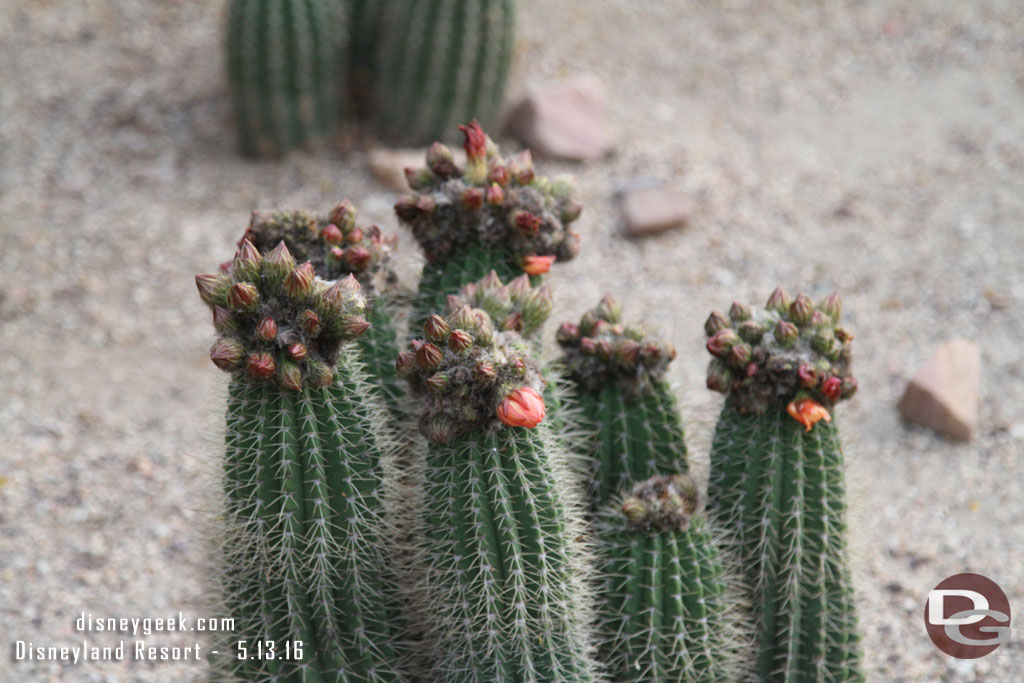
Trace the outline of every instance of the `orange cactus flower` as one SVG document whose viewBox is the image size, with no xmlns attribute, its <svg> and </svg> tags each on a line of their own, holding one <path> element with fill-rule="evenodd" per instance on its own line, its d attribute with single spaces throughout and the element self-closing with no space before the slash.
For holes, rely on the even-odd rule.
<svg viewBox="0 0 1024 683">
<path fill-rule="evenodd" d="M 541 422 L 545 415 L 545 407 L 543 399 L 535 390 L 527 386 L 515 390 L 510 393 L 502 400 L 497 409 L 497 416 L 506 426 L 534 428 Z"/>
<path fill-rule="evenodd" d="M 831 422 L 831 417 L 827 409 L 812 398 L 802 398 L 793 401 L 788 404 L 787 409 L 788 414 L 794 419 L 806 427 L 806 431 L 810 431 L 819 420 L 823 419 L 827 422 Z"/>
<path fill-rule="evenodd" d="M 553 255 L 542 256 L 538 255 L 528 255 L 523 259 L 522 266 L 524 271 L 530 275 L 539 275 L 547 273 L 555 262 L 557 257 Z"/>
</svg>

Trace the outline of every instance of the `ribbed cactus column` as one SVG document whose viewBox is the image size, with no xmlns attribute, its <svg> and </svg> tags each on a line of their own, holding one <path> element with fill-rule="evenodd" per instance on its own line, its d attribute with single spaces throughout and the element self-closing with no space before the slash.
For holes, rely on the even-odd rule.
<svg viewBox="0 0 1024 683">
<path fill-rule="evenodd" d="M 407 582 L 432 665 L 425 680 L 458 683 L 503 681 L 572 682 L 596 680 L 592 655 L 581 517 L 566 466 L 543 422 L 546 408 L 540 394 L 543 382 L 526 342 L 513 331 L 497 331 L 486 312 L 465 305 L 444 318 L 434 315 L 424 325 L 424 335 L 399 356 L 398 368 L 425 405 L 419 426 L 429 442 L 415 468 L 413 491 L 419 494 L 412 505 L 417 523 Z"/>
<path fill-rule="evenodd" d="M 227 63 L 239 143 L 243 154 L 258 156 L 277 156 L 310 140 L 330 134 L 340 121 L 342 110 L 341 90 L 344 79 L 346 22 L 343 4 L 337 0 L 230 0 L 227 27 Z"/>
<path fill-rule="evenodd" d="M 326 215 L 317 215 L 307 211 L 255 211 L 242 239 L 248 239 L 261 251 L 266 251 L 283 241 L 294 257 L 312 264 L 315 274 L 331 281 L 351 274 L 356 277 L 368 299 L 367 319 L 370 323 L 370 329 L 356 340 L 370 380 L 379 387 L 388 406 L 395 411 L 405 391 L 404 382 L 398 379 L 394 367 L 394 358 L 398 352 L 397 331 L 395 324 L 396 303 L 393 284 L 394 276 L 390 266 L 391 256 L 396 243 L 396 237 L 383 238 L 379 226 L 357 227 L 356 210 L 350 201 L 342 200 Z"/>
<path fill-rule="evenodd" d="M 377 134 L 391 144 L 419 145 L 450 135 L 459 122 L 476 118 L 488 125 L 496 125 L 514 52 L 515 28 L 515 0 L 382 0 L 377 58 L 378 62 L 374 106 Z"/>
<path fill-rule="evenodd" d="M 635 483 L 656 474 L 669 474 L 686 471 L 687 467 L 683 426 L 675 398 L 664 379 L 664 371 L 677 352 L 670 345 L 651 339 L 642 327 L 621 325 L 621 308 L 613 297 L 606 295 L 597 306 L 583 314 L 579 324 L 562 323 L 556 337 L 563 350 L 562 364 L 575 387 L 573 399 L 579 406 L 578 414 L 592 438 L 587 448 L 589 467 L 588 485 L 591 510 L 595 512 Z"/>
<path fill-rule="evenodd" d="M 387 437 L 385 411 L 374 399 L 354 351 L 341 346 L 367 331 L 361 288 L 353 276 L 333 283 L 316 278 L 309 262 L 298 266 L 283 243 L 264 257 L 246 240 L 231 265 L 218 274 L 196 276 L 201 298 L 211 307 L 219 338 L 210 351 L 213 363 L 233 376 L 229 385 L 223 484 L 225 496 L 222 547 L 224 604 L 236 623 L 218 663 L 244 681 L 400 681 L 398 653 L 393 643 L 386 554 L 381 486 L 394 454 Z M 235 659 L 237 642 L 245 639 L 249 659 Z"/>
<path fill-rule="evenodd" d="M 736 588 L 722 561 L 718 543 L 703 512 L 697 509 L 697 484 L 686 474 L 658 475 L 634 484 L 619 504 L 603 508 L 594 528 L 602 580 L 601 651 L 613 680 L 619 683 L 679 681 L 696 682 L 741 680 L 746 671 L 750 643 Z"/>
<path fill-rule="evenodd" d="M 566 180 L 551 180 L 535 174 L 529 151 L 507 159 L 502 158 L 497 147 L 475 122 L 460 128 L 465 135 L 466 169 L 455 164 L 451 150 L 439 143 L 432 145 L 426 154 L 427 168 L 406 170 L 413 193 L 399 199 L 395 206 L 397 216 L 414 234 L 426 256 L 412 322 L 415 330 L 431 312 L 443 309 L 447 295 L 456 293 L 463 285 L 481 279 L 493 269 L 504 282 L 524 272 L 533 276 L 545 273 L 555 261 L 571 260 L 578 251 L 579 237 L 567 227 L 580 215 L 582 207 L 571 199 L 572 187 Z"/>
<path fill-rule="evenodd" d="M 355 114 L 361 119 L 370 115 L 378 61 L 378 44 L 381 38 L 381 30 L 380 26 L 383 0 L 344 0 L 348 14 L 349 34 L 348 57 L 348 95 Z"/>
<path fill-rule="evenodd" d="M 777 288 L 764 309 L 755 310 L 734 303 L 727 317 L 713 312 L 706 324 L 709 351 L 715 356 L 708 370 L 708 387 L 728 395 L 715 431 L 710 459 L 709 511 L 737 539 L 749 583 L 758 631 L 757 679 L 768 681 L 862 681 L 854 601 L 846 560 L 843 454 L 828 407 L 856 392 L 856 382 L 850 373 L 852 335 L 837 326 L 842 305 L 835 294 L 816 305 L 803 293 L 794 300 Z"/>
</svg>

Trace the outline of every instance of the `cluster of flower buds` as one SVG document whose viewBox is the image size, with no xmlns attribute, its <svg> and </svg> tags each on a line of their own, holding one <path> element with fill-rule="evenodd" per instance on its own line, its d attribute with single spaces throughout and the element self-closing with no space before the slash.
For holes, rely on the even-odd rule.
<svg viewBox="0 0 1024 683">
<path fill-rule="evenodd" d="M 530 275 L 545 273 L 554 262 L 571 260 L 578 252 L 579 236 L 567 227 L 580 216 L 582 206 L 571 198 L 572 186 L 566 179 L 551 180 L 535 173 L 529 150 L 508 158 L 502 158 L 497 147 L 475 121 L 459 129 L 465 134 L 466 168 L 457 166 L 450 148 L 435 142 L 426 153 L 426 168 L 405 170 L 412 194 L 399 198 L 394 208 L 399 219 L 410 227 L 431 263 L 444 261 L 468 246 L 479 244 L 506 250 L 510 262 L 522 267 Z"/>
<path fill-rule="evenodd" d="M 756 310 L 734 301 L 727 316 L 714 311 L 706 321 L 707 349 L 714 357 L 708 368 L 707 388 L 727 394 L 733 405 L 741 412 L 761 413 L 781 405 L 786 407 L 789 414 L 809 429 L 820 419 L 831 420 L 827 407 L 853 395 L 858 385 L 851 372 L 851 342 L 854 336 L 838 325 L 842 303 L 835 292 L 816 305 L 806 294 L 800 294 L 794 299 L 777 287 L 763 309 Z"/>
<path fill-rule="evenodd" d="M 576 382 L 589 391 L 599 391 L 610 382 L 619 382 L 633 394 L 643 393 L 651 389 L 663 376 L 670 361 L 676 357 L 676 351 L 672 346 L 648 338 L 646 330 L 641 327 L 624 327 L 621 323 L 621 307 L 611 295 L 605 295 L 596 307 L 587 311 L 582 317 L 579 324 L 563 323 L 557 333 L 557 340 L 563 350 L 565 367 Z"/>
<path fill-rule="evenodd" d="M 400 353 L 396 362 L 398 373 L 408 381 L 414 393 L 424 399 L 425 407 L 419 423 L 421 432 L 435 442 L 444 443 L 471 429 L 490 429 L 500 423 L 514 427 L 534 428 L 544 418 L 545 410 L 541 393 L 544 381 L 536 362 L 531 359 L 527 343 L 516 332 L 498 330 L 486 311 L 464 304 L 444 317 L 436 314 L 430 316 L 423 327 L 423 338 L 411 341 L 409 348 Z"/>
<path fill-rule="evenodd" d="M 691 476 L 684 474 L 658 475 L 635 484 L 624 498 L 620 510 L 631 528 L 647 531 L 652 530 L 658 531 L 687 530 L 691 518 L 697 508 L 698 498 L 698 489 Z"/>
<path fill-rule="evenodd" d="M 334 282 L 319 279 L 309 261 L 298 265 L 283 241 L 264 256 L 250 241 L 244 240 L 232 262 L 222 265 L 220 273 L 196 275 L 196 282 L 201 299 L 212 309 L 214 325 L 219 337 L 210 351 L 211 360 L 221 369 L 258 381 L 274 381 L 284 388 L 299 391 L 304 387 L 326 386 L 334 382 L 334 370 L 342 344 L 363 334 L 370 325 L 363 316 L 365 301 L 359 282 L 351 275 Z"/>
<path fill-rule="evenodd" d="M 358 227 L 356 223 L 356 210 L 348 199 L 339 202 L 326 216 L 318 216 L 306 211 L 255 211 L 239 245 L 248 239 L 259 251 L 267 251 L 283 241 L 297 261 L 310 261 L 317 275 L 328 280 L 335 280 L 353 274 L 367 291 L 374 291 L 378 273 L 391 278 L 390 258 L 397 241 L 396 237 L 383 238 L 379 226 Z"/>
<path fill-rule="evenodd" d="M 465 306 L 484 310 L 495 323 L 499 330 L 516 332 L 526 338 L 530 338 L 535 334 L 550 315 L 553 305 L 553 299 L 550 285 L 544 284 L 537 287 L 532 286 L 528 275 L 524 274 L 504 285 L 493 269 L 487 276 L 477 282 L 465 285 L 458 295 L 449 295 L 447 302 L 447 312 L 451 313 Z"/>
</svg>

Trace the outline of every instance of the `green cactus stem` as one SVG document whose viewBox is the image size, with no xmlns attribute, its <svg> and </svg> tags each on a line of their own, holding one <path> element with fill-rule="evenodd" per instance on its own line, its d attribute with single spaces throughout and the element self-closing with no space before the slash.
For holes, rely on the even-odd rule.
<svg viewBox="0 0 1024 683">
<path fill-rule="evenodd" d="M 342 111 L 341 90 L 344 78 L 346 20 L 343 6 L 334 0 L 232 0 L 229 6 L 227 26 L 227 63 L 239 143 L 242 153 L 252 156 L 280 156 L 291 149 L 331 134 L 340 122 Z"/>
<path fill-rule="evenodd" d="M 317 276 L 330 280 L 354 275 L 368 296 L 368 308 L 366 316 L 371 328 L 356 340 L 369 378 L 377 384 L 389 408 L 396 412 L 405 393 L 404 382 L 397 378 L 393 361 L 398 351 L 398 336 L 395 321 L 398 304 L 395 284 L 396 278 L 391 267 L 392 254 L 397 242 L 397 237 L 383 237 L 377 225 L 357 227 L 357 211 L 348 199 L 336 204 L 328 213 L 320 215 L 307 211 L 255 211 L 241 240 L 249 240 L 261 251 L 266 251 L 283 241 L 292 255 L 300 261 L 309 260 Z"/>
<path fill-rule="evenodd" d="M 463 306 L 446 317 L 430 316 L 422 334 L 400 357 L 397 365 L 425 406 L 419 427 L 428 440 L 414 467 L 414 545 L 405 583 L 432 664 L 426 680 L 457 683 L 504 681 L 572 682 L 597 680 L 593 658 L 581 517 L 571 477 L 544 421 L 543 379 L 526 341 L 513 331 L 498 331 L 485 311 Z"/>
<path fill-rule="evenodd" d="M 838 325 L 842 305 L 835 294 L 816 305 L 803 293 L 794 300 L 777 288 L 763 310 L 734 303 L 728 316 L 713 312 L 706 323 L 709 350 L 714 357 L 708 369 L 708 387 L 727 395 L 715 432 L 710 456 L 709 513 L 737 542 L 748 584 L 753 587 L 751 600 L 758 629 L 757 679 L 767 681 L 841 681 L 864 680 L 860 668 L 861 653 L 850 577 L 847 565 L 843 452 L 829 408 L 856 392 L 856 381 L 850 373 L 852 336 Z"/>
<path fill-rule="evenodd" d="M 437 0 L 383 0 L 379 21 L 376 88 L 374 100 L 376 131 L 380 138 L 391 144 L 420 145 L 451 134 L 457 124 L 475 117 L 488 125 L 497 124 L 514 51 L 515 29 L 515 4 L 513 0 L 460 0 L 456 3 Z"/>
<path fill-rule="evenodd" d="M 613 297 L 606 295 L 596 307 L 586 312 L 578 324 L 562 323 L 556 335 L 563 352 L 562 364 L 574 387 L 572 402 L 578 406 L 577 415 L 584 423 L 584 431 L 590 435 L 588 447 L 588 498 L 592 512 L 596 512 L 635 483 L 653 475 L 685 472 L 687 468 L 684 430 L 675 397 L 664 378 L 665 369 L 677 353 L 670 345 L 651 339 L 642 327 L 621 325 L 621 308 Z"/>
<path fill-rule="evenodd" d="M 742 680 L 746 672 L 750 641 L 739 593 L 719 551 L 720 542 L 702 511 L 697 509 L 697 486 L 688 474 L 658 475 L 635 484 L 618 503 L 603 507 L 595 526 L 595 540 L 603 583 L 600 622 L 601 653 L 612 679 L 619 683 L 677 681 L 697 682 Z"/>
<path fill-rule="evenodd" d="M 451 150 L 439 143 L 432 145 L 426 154 L 427 168 L 406 170 L 413 193 L 399 199 L 394 208 L 399 220 L 409 228 L 423 249 L 426 258 L 412 322 L 415 329 L 433 311 L 442 309 L 448 295 L 456 292 L 464 285 L 484 277 L 493 269 L 504 282 L 522 273 L 538 276 L 546 272 L 554 262 L 571 260 L 578 252 L 579 238 L 568 226 L 579 217 L 582 207 L 571 199 L 572 185 L 563 179 L 550 180 L 536 174 L 528 151 L 509 158 L 501 158 L 498 148 L 475 122 L 459 128 L 464 132 L 467 161 L 464 169 L 456 165 Z"/>
<path fill-rule="evenodd" d="M 222 546 L 224 606 L 235 620 L 235 631 L 225 635 L 232 653 L 220 658 L 231 674 L 248 681 L 401 681 L 400 654 L 394 641 L 391 575 L 387 571 L 385 518 L 382 513 L 382 482 L 392 467 L 395 447 L 388 438 L 385 411 L 375 400 L 350 342 L 365 332 L 364 297 L 354 276 L 332 283 L 316 277 L 309 261 L 298 266 L 283 242 L 265 256 L 245 240 L 233 262 L 219 273 L 195 277 L 201 298 L 211 308 L 218 338 L 211 350 L 211 361 L 230 374 L 222 486 L 225 494 Z M 277 658 L 239 660 L 232 656 L 239 640 L 246 640 L 250 649 L 275 647 Z M 301 646 L 302 657 L 284 658 L 286 643 L 292 651 Z"/>
<path fill-rule="evenodd" d="M 377 71 L 378 55 L 377 46 L 381 36 L 380 27 L 382 0 L 346 0 L 350 30 L 348 57 L 348 95 L 356 116 L 363 119 L 370 115 L 375 80 Z"/>
</svg>

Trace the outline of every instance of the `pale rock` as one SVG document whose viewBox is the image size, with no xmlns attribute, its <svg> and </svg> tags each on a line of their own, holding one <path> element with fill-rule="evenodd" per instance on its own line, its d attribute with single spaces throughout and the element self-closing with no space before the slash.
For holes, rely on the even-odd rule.
<svg viewBox="0 0 1024 683">
<path fill-rule="evenodd" d="M 581 161 L 602 158 L 611 148 L 611 137 L 604 89 L 598 80 L 591 76 L 579 76 L 571 79 L 532 89 L 526 97 L 512 109 L 508 119 L 510 128 L 520 141 L 536 155 Z"/>
<path fill-rule="evenodd" d="M 626 230 L 630 234 L 636 236 L 651 234 L 683 226 L 687 223 L 692 212 L 692 204 L 686 196 L 677 190 L 657 187 L 649 187 L 624 191 L 620 197 L 620 205 Z"/>
<path fill-rule="evenodd" d="M 955 339 L 947 342 L 937 349 L 909 383 L 899 403 L 900 414 L 908 421 L 926 426 L 950 438 L 958 440 L 969 440 L 977 430 L 981 367 L 981 356 L 979 346 L 966 340 Z"/>
</svg>

